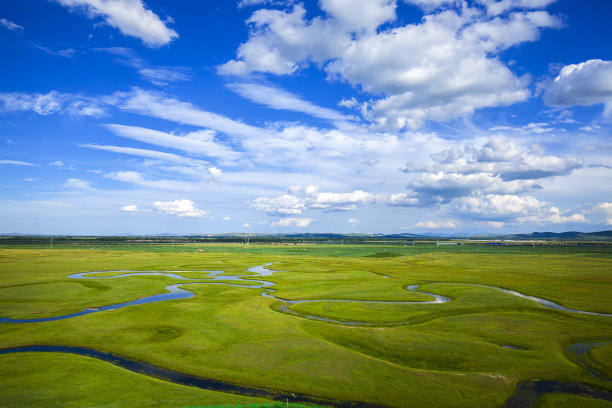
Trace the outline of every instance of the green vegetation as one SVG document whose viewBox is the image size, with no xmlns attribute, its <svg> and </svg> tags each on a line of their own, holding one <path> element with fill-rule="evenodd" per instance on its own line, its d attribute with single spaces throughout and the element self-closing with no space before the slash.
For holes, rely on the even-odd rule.
<svg viewBox="0 0 612 408">
<path fill-rule="evenodd" d="M 560 407 L 567 408 L 612 408 L 612 402 L 598 399 L 585 398 L 578 396 L 559 393 L 560 394 L 549 394 L 542 397 L 536 401 L 535 407 L 540 408 L 556 408 Z"/>
<path fill-rule="evenodd" d="M 569 308 L 612 314 L 612 246 L 438 246 L 430 244 L 408 245 L 388 243 L 353 245 L 344 244 L 300 246 L 184 243 L 159 247 L 76 249 L 65 247 L 51 249 L 11 248 L 0 249 L 0 317 L 31 318 L 65 315 L 89 308 L 129 301 L 164 292 L 164 286 L 183 282 L 163 276 L 137 276 L 98 280 L 71 280 L 67 275 L 78 272 L 131 270 L 186 271 L 180 275 L 206 282 L 205 270 L 223 270 L 225 275 L 247 275 L 273 282 L 274 296 L 291 300 L 317 299 L 395 301 L 428 301 L 430 296 L 405 290 L 407 285 L 419 285 L 422 290 L 454 299 L 444 304 L 325 302 L 297 303 L 288 309 L 301 314 L 367 325 L 333 324 L 301 317 L 282 311 L 283 302 L 261 295 L 262 289 L 221 285 L 182 285 L 195 293 L 195 297 L 134 306 L 45 323 L 0 324 L 0 348 L 34 345 L 80 346 L 111 352 L 189 374 L 245 385 L 344 401 L 357 401 L 388 406 L 404 406 L 407 400 L 414 406 L 499 407 L 512 393 L 518 380 L 537 379 L 582 383 L 612 393 L 612 383 L 592 375 L 568 355 L 569 345 L 579 342 L 612 342 L 612 317 L 556 311 L 489 288 L 466 285 L 479 284 L 503 287 L 550 300 Z M 194 406 L 267 402 L 258 399 L 176 385 L 140 375 L 91 358 L 58 353 L 27 353 L 0 355 L 0 389 L 4 406 Z M 561 394 L 538 397 L 537 406 L 562 406 L 564 401 L 582 406 L 608 406 L 606 401 Z M 608 376 L 612 375 L 612 344 L 595 347 L 588 354 L 589 365 Z M 280 272 L 261 278 L 245 269 L 269 262 Z"/>
</svg>

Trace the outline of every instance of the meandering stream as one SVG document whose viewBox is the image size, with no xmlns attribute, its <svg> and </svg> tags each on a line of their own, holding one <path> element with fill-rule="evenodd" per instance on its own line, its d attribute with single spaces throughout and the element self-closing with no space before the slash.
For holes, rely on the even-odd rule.
<svg viewBox="0 0 612 408">
<path fill-rule="evenodd" d="M 166 293 L 149 296 L 127 302 L 94 308 L 88 308 L 79 312 L 53 317 L 25 319 L 0 318 L 0 323 L 9 323 L 20 324 L 46 322 L 59 320 L 149 303 L 190 298 L 194 296 L 193 292 L 180 287 L 187 284 L 226 285 L 254 289 L 263 289 L 262 296 L 271 297 L 281 302 L 280 311 L 303 318 L 345 325 L 363 325 L 372 323 L 351 322 L 307 315 L 291 309 L 291 305 L 314 302 L 339 302 L 397 304 L 442 304 L 454 300 L 444 296 L 419 290 L 419 285 L 406 286 L 406 290 L 427 295 L 433 299 L 428 301 L 383 301 L 336 299 L 288 300 L 273 295 L 274 289 L 270 288 L 275 282 L 252 278 L 271 275 L 276 271 L 266 268 L 272 263 L 249 268 L 248 271 L 258 275 L 221 275 L 225 271 L 132 271 L 128 270 L 87 272 L 68 275 L 72 279 L 113 279 L 132 276 L 164 276 L 185 282 L 165 286 Z M 109 362 L 127 369 L 176 383 L 224 392 L 278 399 L 284 399 L 293 394 L 284 391 L 254 388 L 211 379 L 202 378 L 170 370 L 147 363 L 88 348 L 57 346 L 27 346 L 14 348 L 0 349 L 0 355 L 25 352 L 62 352 L 83 355 Z M 537 380 L 527 380 L 518 383 L 514 393 L 506 402 L 505 406 L 509 408 L 530 406 L 540 394 L 559 392 L 590 396 L 612 402 L 612 393 L 597 389 L 584 384 Z M 612 314 L 592 312 L 568 308 L 548 300 L 528 295 L 512 290 L 488 285 L 444 282 L 445 284 L 464 285 L 488 288 L 533 301 L 547 308 L 566 312 L 602 316 L 612 316 Z M 568 351 L 584 369 L 599 380 L 610 381 L 608 377 L 598 372 L 588 364 L 584 356 L 591 348 L 610 343 L 608 342 L 591 342 L 571 345 Z M 343 401 L 333 401 L 333 405 L 351 407 L 356 405 L 366 407 L 373 407 L 377 405 Z M 320 403 L 328 403 L 331 401 L 308 395 L 298 395 L 299 400 Z M 205 274 L 203 278 L 188 278 L 179 274 L 188 272 Z M 96 276 L 110 273 L 117 273 L 111 276 Z"/>
<path fill-rule="evenodd" d="M 225 271 L 141 271 L 119 270 L 117 271 L 96 271 L 79 273 L 68 275 L 72 279 L 113 279 L 132 276 L 164 276 L 174 279 L 188 281 L 183 283 L 169 285 L 165 287 L 166 293 L 149 296 L 131 301 L 94 308 L 87 308 L 79 312 L 58 316 L 41 318 L 19 319 L 0 317 L 0 323 L 33 323 L 53 321 L 71 318 L 104 311 L 114 310 L 126 307 L 170 300 L 184 299 L 193 297 L 195 293 L 180 287 L 187 284 L 225 285 L 255 289 L 266 289 L 260 294 L 264 296 L 274 298 L 283 303 L 280 307 L 281 311 L 303 318 L 347 325 L 362 325 L 367 324 L 362 322 L 352 322 L 321 317 L 304 314 L 291 309 L 292 305 L 304 303 L 323 302 L 398 304 L 440 304 L 452 301 L 452 299 L 438 294 L 426 292 L 419 290 L 419 285 L 412 285 L 405 287 L 408 291 L 424 294 L 434 299 L 429 301 L 379 301 L 367 300 L 331 299 L 288 300 L 273 295 L 274 289 L 269 289 L 275 282 L 251 279 L 255 275 L 221 275 Z M 444 283 L 448 284 L 473 286 L 489 288 L 536 302 L 545 307 L 557 310 L 575 313 L 603 316 L 612 316 L 611 314 L 586 311 L 568 308 L 548 300 L 524 294 L 513 290 L 487 285 L 463 283 Z M 263 276 L 271 276 L 275 271 L 266 267 L 273 263 L 251 267 L 247 271 Z M 187 278 L 178 273 L 204 273 L 204 278 Z M 112 276 L 96 276 L 97 274 L 120 273 Z"/>
</svg>

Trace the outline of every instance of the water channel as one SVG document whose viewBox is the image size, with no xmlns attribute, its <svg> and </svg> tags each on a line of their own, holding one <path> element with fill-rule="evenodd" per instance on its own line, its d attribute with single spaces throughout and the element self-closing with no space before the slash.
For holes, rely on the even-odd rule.
<svg viewBox="0 0 612 408">
<path fill-rule="evenodd" d="M 419 285 L 406 286 L 406 290 L 431 296 L 432 300 L 426 301 L 380 301 L 336 299 L 287 300 L 273 295 L 274 290 L 269 288 L 275 283 L 251 277 L 270 276 L 276 271 L 266 268 L 273 263 L 251 267 L 247 271 L 258 275 L 221 275 L 225 271 L 132 271 L 128 270 L 87 272 L 68 275 L 72 279 L 113 279 L 132 276 L 164 276 L 186 282 L 169 285 L 164 288 L 168 293 L 158 294 L 127 302 L 95 308 L 87 308 L 80 312 L 52 317 L 29 319 L 0 318 L 0 323 L 24 324 L 54 321 L 133 306 L 162 301 L 192 298 L 194 293 L 180 286 L 188 284 L 226 285 L 254 289 L 264 289 L 261 295 L 283 302 L 279 309 L 285 313 L 308 319 L 347 325 L 363 325 L 372 323 L 351 322 L 307 315 L 291 309 L 291 305 L 313 302 L 338 302 L 400 304 L 442 304 L 454 300 L 444 296 L 419 290 Z M 153 376 L 171 382 L 224 392 L 246 395 L 250 395 L 282 400 L 292 395 L 303 401 L 318 403 L 331 403 L 339 407 L 351 407 L 355 406 L 376 407 L 376 405 L 345 401 L 331 401 L 308 395 L 295 395 L 284 391 L 254 388 L 211 379 L 207 379 L 166 369 L 152 364 L 105 352 L 86 348 L 61 346 L 28 346 L 14 348 L 0 349 L 0 355 L 25 352 L 61 352 L 82 355 L 106 361 L 135 372 Z M 540 380 L 527 380 L 518 383 L 514 393 L 506 402 L 505 408 L 530 407 L 540 395 L 548 393 L 568 393 L 612 401 L 612 393 L 578 383 L 568 383 Z M 508 289 L 487 285 L 460 283 L 445 283 L 490 288 L 504 293 L 533 301 L 547 308 L 566 312 L 602 316 L 612 316 L 611 314 L 593 312 L 567 308 L 551 301 Z M 592 368 L 585 359 L 586 353 L 593 348 L 610 342 L 575 343 L 567 350 L 585 370 L 599 380 L 610 381 L 608 377 Z M 204 274 L 204 278 L 188 278 L 179 274 L 187 272 L 196 272 Z M 96 276 L 110 273 L 118 273 L 111 276 Z M 513 346 L 502 346 L 511 349 Z"/>
</svg>

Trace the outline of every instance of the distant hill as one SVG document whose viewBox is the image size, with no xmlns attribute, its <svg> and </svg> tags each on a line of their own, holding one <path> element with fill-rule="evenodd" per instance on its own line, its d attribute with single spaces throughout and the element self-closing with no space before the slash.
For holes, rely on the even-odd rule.
<svg viewBox="0 0 612 408">
<path fill-rule="evenodd" d="M 535 232 L 528 234 L 514 234 L 507 236 L 511 239 L 523 240 L 538 239 L 566 240 L 577 241 L 603 241 L 612 240 L 612 230 L 605 231 L 593 232 L 588 233 L 573 231 L 559 233 L 547 232 Z"/>
<path fill-rule="evenodd" d="M 183 235 L 166 233 L 151 235 L 134 235 L 127 233 L 110 236 L 82 236 L 10 233 L 0 234 L 0 244 L 17 244 L 38 243 L 48 240 L 53 239 L 55 243 L 70 242 L 75 240 L 93 242 L 99 241 L 118 242 L 127 242 L 139 239 L 151 240 L 174 243 L 175 241 L 186 242 L 239 242 L 248 239 L 252 242 L 271 242 L 286 241 L 291 242 L 302 241 L 322 241 L 334 243 L 363 242 L 371 242 L 379 240 L 391 240 L 420 241 L 469 239 L 474 240 L 515 240 L 519 241 L 538 240 L 569 241 L 612 241 L 612 230 L 595 232 L 585 232 L 571 231 L 558 233 L 552 232 L 539 232 L 512 234 L 443 234 L 429 233 L 416 234 L 410 233 L 388 234 L 375 234 L 353 233 L 346 234 L 334 233 L 289 233 L 285 234 L 269 233 L 236 233 L 214 234 L 187 234 Z"/>
</svg>

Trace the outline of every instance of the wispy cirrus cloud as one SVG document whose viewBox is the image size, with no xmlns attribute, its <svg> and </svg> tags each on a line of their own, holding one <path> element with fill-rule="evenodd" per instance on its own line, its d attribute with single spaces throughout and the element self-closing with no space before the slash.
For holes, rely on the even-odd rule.
<svg viewBox="0 0 612 408">
<path fill-rule="evenodd" d="M 2 27 L 8 30 L 15 32 L 20 33 L 24 31 L 24 27 L 21 26 L 15 23 L 4 18 L 0 18 L 0 27 Z"/>
<path fill-rule="evenodd" d="M 282 89 L 275 87 L 252 83 L 234 83 L 227 86 L 232 90 L 245 98 L 250 100 L 256 103 L 264 105 L 274 109 L 291 111 L 303 113 L 319 118 L 328 120 L 337 121 L 352 120 L 353 118 L 332 109 L 326 108 L 316 105 Z"/>
<path fill-rule="evenodd" d="M 98 117 L 105 115 L 105 109 L 98 99 L 72 94 L 62 93 L 55 91 L 51 91 L 47 93 L 33 93 L 11 92 L 13 93 L 0 92 L 0 96 L 1 110 L 6 112 L 25 111 L 31 111 L 44 116 L 59 113 L 68 115 Z"/>
<path fill-rule="evenodd" d="M 158 190 L 180 191 L 189 192 L 201 191 L 203 184 L 201 181 L 187 181 L 172 179 L 157 179 L 153 180 L 146 177 L 147 175 L 141 172 L 131 171 L 115 171 L 104 175 L 107 178 L 126 183 Z"/>
<path fill-rule="evenodd" d="M 246 124 L 219 114 L 200 109 L 192 104 L 161 93 L 152 92 L 136 88 L 126 93 L 115 93 L 115 100 L 116 106 L 123 110 L 163 119 L 178 123 L 212 129 L 239 138 L 256 137 L 254 138 L 270 136 L 270 132 L 264 129 Z"/>
<path fill-rule="evenodd" d="M 24 166 L 37 166 L 37 165 L 32 163 L 16 160 L 0 160 L 0 165 L 5 165 Z"/>
<path fill-rule="evenodd" d="M 105 126 L 114 133 L 120 136 L 147 143 L 183 151 L 193 155 L 218 158 L 226 162 L 230 162 L 239 158 L 241 154 L 221 143 L 215 142 L 215 132 L 208 130 L 199 130 L 181 135 L 177 135 L 146 128 L 116 124 L 109 124 Z"/>
<path fill-rule="evenodd" d="M 190 158 L 175 154 L 165 152 L 161 152 L 152 150 L 127 147 L 114 146 L 91 144 L 85 144 L 81 147 L 85 147 L 100 150 L 148 158 L 177 163 L 200 166 L 206 166 L 210 164 L 205 161 Z"/>
<path fill-rule="evenodd" d="M 107 48 L 95 48 L 94 51 L 104 52 L 115 56 L 115 62 L 135 69 L 141 77 L 155 85 L 161 86 L 176 82 L 187 81 L 192 80 L 191 69 L 179 66 L 159 66 L 153 65 L 137 55 L 133 49 L 122 47 L 109 47 Z"/>
</svg>

